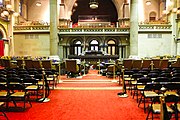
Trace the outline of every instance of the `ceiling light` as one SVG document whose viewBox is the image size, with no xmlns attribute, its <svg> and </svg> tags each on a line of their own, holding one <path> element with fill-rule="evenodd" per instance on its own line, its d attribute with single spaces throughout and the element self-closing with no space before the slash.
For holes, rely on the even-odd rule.
<svg viewBox="0 0 180 120">
<path fill-rule="evenodd" d="M 9 14 L 9 12 L 5 10 L 4 12 L 3 10 L 3 14 L 6 16 L 10 15 Z"/>
<path fill-rule="evenodd" d="M 95 0 L 90 0 L 89 5 L 91 6 L 88 6 L 92 9 L 97 9 L 98 7 L 98 2 Z"/>
<path fill-rule="evenodd" d="M 146 5 L 151 5 L 151 1 L 149 0 L 147 2 L 146 0 Z"/>
<path fill-rule="evenodd" d="M 40 7 L 42 5 L 41 2 L 42 1 L 37 1 L 36 4 L 36 6 Z"/>
</svg>

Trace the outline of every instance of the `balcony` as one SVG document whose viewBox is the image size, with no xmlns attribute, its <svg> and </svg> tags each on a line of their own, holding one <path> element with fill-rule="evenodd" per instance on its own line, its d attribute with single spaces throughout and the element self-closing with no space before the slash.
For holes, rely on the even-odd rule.
<svg viewBox="0 0 180 120">
<path fill-rule="evenodd" d="M 48 25 L 16 25 L 18 26 L 13 26 L 14 32 L 16 33 L 31 32 L 50 32 L 50 26 Z"/>
<path fill-rule="evenodd" d="M 92 28 L 77 28 L 79 27 L 73 28 L 68 28 L 58 27 L 59 33 L 60 34 L 66 35 L 81 34 L 105 34 L 109 35 L 116 34 L 114 35 L 121 34 L 130 34 L 130 28 L 128 27 L 118 27 L 120 28 L 112 27 L 108 27 Z M 172 25 L 168 24 L 139 24 L 139 30 L 138 28 L 139 33 L 157 32 L 172 32 Z M 43 33 L 45 32 L 48 33 L 50 32 L 50 26 L 48 25 L 15 25 L 17 26 L 13 26 L 14 32 L 15 33 L 35 32 Z"/>
<path fill-rule="evenodd" d="M 129 32 L 130 28 L 117 28 L 113 27 L 115 28 L 59 28 L 59 34 L 67 35 L 72 34 L 70 35 L 75 34 L 79 34 L 77 35 L 82 34 L 89 34 L 87 35 L 94 34 L 105 34 L 107 35 L 111 34 L 109 35 L 116 34 L 114 35 L 119 34 L 129 34 Z"/>
<path fill-rule="evenodd" d="M 150 22 L 148 23 L 143 23 L 145 24 L 140 23 L 139 26 L 138 32 L 144 33 L 145 31 L 145 33 L 150 32 L 163 32 L 161 33 L 165 32 L 167 33 L 168 32 L 172 32 L 172 27 L 171 29 L 172 25 L 168 23 L 160 23 L 154 22 Z"/>
</svg>

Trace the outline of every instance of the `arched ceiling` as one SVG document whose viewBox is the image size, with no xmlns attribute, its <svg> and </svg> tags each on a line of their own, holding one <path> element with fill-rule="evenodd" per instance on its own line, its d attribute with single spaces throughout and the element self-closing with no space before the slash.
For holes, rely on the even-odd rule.
<svg viewBox="0 0 180 120">
<path fill-rule="evenodd" d="M 116 22 L 118 18 L 118 16 L 116 8 L 112 1 L 113 0 L 97 0 L 99 4 L 99 5 L 98 9 L 91 9 L 89 6 L 89 4 L 90 0 L 77 0 L 78 7 L 77 5 L 77 7 L 73 7 L 73 10 L 71 10 L 75 12 L 72 13 L 71 20 L 74 22 L 72 23 L 76 23 L 78 20 L 78 15 L 109 15 L 110 17 L 111 22 Z"/>
</svg>

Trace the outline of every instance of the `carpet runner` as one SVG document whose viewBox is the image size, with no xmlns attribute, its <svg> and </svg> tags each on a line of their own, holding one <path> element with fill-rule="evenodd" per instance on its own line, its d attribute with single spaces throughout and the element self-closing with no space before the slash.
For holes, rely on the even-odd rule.
<svg viewBox="0 0 180 120">
<path fill-rule="evenodd" d="M 109 78 L 105 76 L 100 75 L 98 74 L 98 70 L 89 70 L 88 75 L 87 73 L 84 77 L 83 75 L 79 77 L 75 78 L 67 78 L 67 76 L 65 75 L 60 77 L 61 79 L 61 83 L 57 85 L 56 89 L 63 90 L 119 90 L 123 88 L 119 85 L 119 79 L 118 77 L 114 78 Z"/>
</svg>

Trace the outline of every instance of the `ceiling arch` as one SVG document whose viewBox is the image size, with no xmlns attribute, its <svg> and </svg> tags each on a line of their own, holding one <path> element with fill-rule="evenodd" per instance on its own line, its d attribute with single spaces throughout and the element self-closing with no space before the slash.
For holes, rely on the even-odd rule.
<svg viewBox="0 0 180 120">
<path fill-rule="evenodd" d="M 89 4 L 90 0 L 77 0 L 76 2 L 78 6 L 75 7 L 75 5 L 72 9 L 72 13 L 71 20 L 74 22 L 72 23 L 77 23 L 78 21 L 78 16 L 81 15 L 109 15 L 111 23 L 112 22 L 116 22 L 118 19 L 118 15 L 116 7 L 112 1 L 113 0 L 97 0 L 99 4 L 99 7 L 96 9 L 91 9 L 89 6 Z"/>
</svg>

